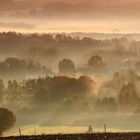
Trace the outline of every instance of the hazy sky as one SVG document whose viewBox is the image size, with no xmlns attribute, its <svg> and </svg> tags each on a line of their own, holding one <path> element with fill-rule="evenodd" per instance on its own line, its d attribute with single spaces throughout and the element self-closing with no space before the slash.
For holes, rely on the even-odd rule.
<svg viewBox="0 0 140 140">
<path fill-rule="evenodd" d="M 5 4 L 3 3 L 7 0 L 0 0 L 0 12 L 1 10 L 0 19 L 0 29 L 3 31 L 11 30 L 22 31 L 32 32 L 36 31 L 43 32 L 64 32 L 62 31 L 71 32 L 75 32 L 79 31 L 84 32 L 126 32 L 124 33 L 131 32 L 140 32 L 140 28 L 139 26 L 140 22 L 139 18 L 140 8 L 140 0 L 70 0 L 72 1 L 64 0 L 18 0 L 13 3 Z M 29 11 L 26 10 L 31 10 Z"/>
</svg>

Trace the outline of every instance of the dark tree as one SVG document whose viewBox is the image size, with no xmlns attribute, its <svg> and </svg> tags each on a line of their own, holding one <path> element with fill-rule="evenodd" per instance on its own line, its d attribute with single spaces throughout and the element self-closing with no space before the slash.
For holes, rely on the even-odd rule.
<svg viewBox="0 0 140 140">
<path fill-rule="evenodd" d="M 4 108 L 0 108 L 0 135 L 5 131 L 9 129 L 14 126 L 15 122 L 16 122 L 16 118 L 14 114 L 12 114 L 14 113 L 9 110 Z"/>
<path fill-rule="evenodd" d="M 98 67 L 103 65 L 103 61 L 101 56 L 95 55 L 96 56 L 91 56 L 88 61 L 88 66 L 93 67 Z"/>
<path fill-rule="evenodd" d="M 123 85 L 120 92 L 119 96 L 118 100 L 119 98 L 119 104 L 121 109 L 126 110 L 126 111 L 135 109 L 137 107 L 139 98 L 137 93 L 136 91 L 135 84 L 133 82 L 129 82 L 129 83 Z"/>
<path fill-rule="evenodd" d="M 74 74 L 76 70 L 75 66 L 72 60 L 66 58 L 64 59 L 59 62 L 59 67 L 58 65 L 59 69 L 59 72 L 63 74 Z"/>
</svg>

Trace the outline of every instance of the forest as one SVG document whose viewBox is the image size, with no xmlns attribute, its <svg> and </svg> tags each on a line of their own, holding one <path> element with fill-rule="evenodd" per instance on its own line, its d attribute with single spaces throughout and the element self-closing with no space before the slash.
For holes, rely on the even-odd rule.
<svg viewBox="0 0 140 140">
<path fill-rule="evenodd" d="M 140 87 L 139 89 L 140 81 L 140 61 L 139 57 L 140 53 L 140 42 L 131 38 L 127 35 L 117 38 L 99 40 L 85 36 L 85 37 L 63 33 L 59 34 L 52 33 L 52 34 L 27 33 L 5 32 L 0 32 L 0 104 L 1 108 L 6 108 L 14 113 L 12 127 L 16 122 L 15 128 L 23 127 L 30 124 L 35 124 L 41 126 L 58 126 L 62 125 L 71 126 L 86 126 L 93 123 L 99 129 L 105 122 L 113 129 L 133 129 L 132 125 L 135 125 L 135 130 L 139 129 L 138 120 L 139 122 L 140 108 Z M 1 133 L 7 129 L 1 130 Z"/>
</svg>

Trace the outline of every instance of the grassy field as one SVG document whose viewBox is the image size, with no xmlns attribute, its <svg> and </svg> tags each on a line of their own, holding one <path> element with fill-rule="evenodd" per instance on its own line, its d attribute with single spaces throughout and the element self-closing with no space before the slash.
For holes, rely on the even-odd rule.
<svg viewBox="0 0 140 140">
<path fill-rule="evenodd" d="M 25 136 L 9 137 L 1 137 L 0 140 L 140 140 L 140 133 L 94 133 L 92 134 L 64 134 L 50 135 L 46 135 L 30 136 Z"/>
</svg>

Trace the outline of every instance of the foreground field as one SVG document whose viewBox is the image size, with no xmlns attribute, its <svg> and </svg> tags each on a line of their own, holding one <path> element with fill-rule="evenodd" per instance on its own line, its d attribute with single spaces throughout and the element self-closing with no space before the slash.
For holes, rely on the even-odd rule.
<svg viewBox="0 0 140 140">
<path fill-rule="evenodd" d="M 1 137 L 0 140 L 140 140 L 140 133 L 94 133 L 92 134 L 64 134 L 50 135 L 46 135 L 30 136 L 25 136 L 9 137 Z"/>
</svg>

